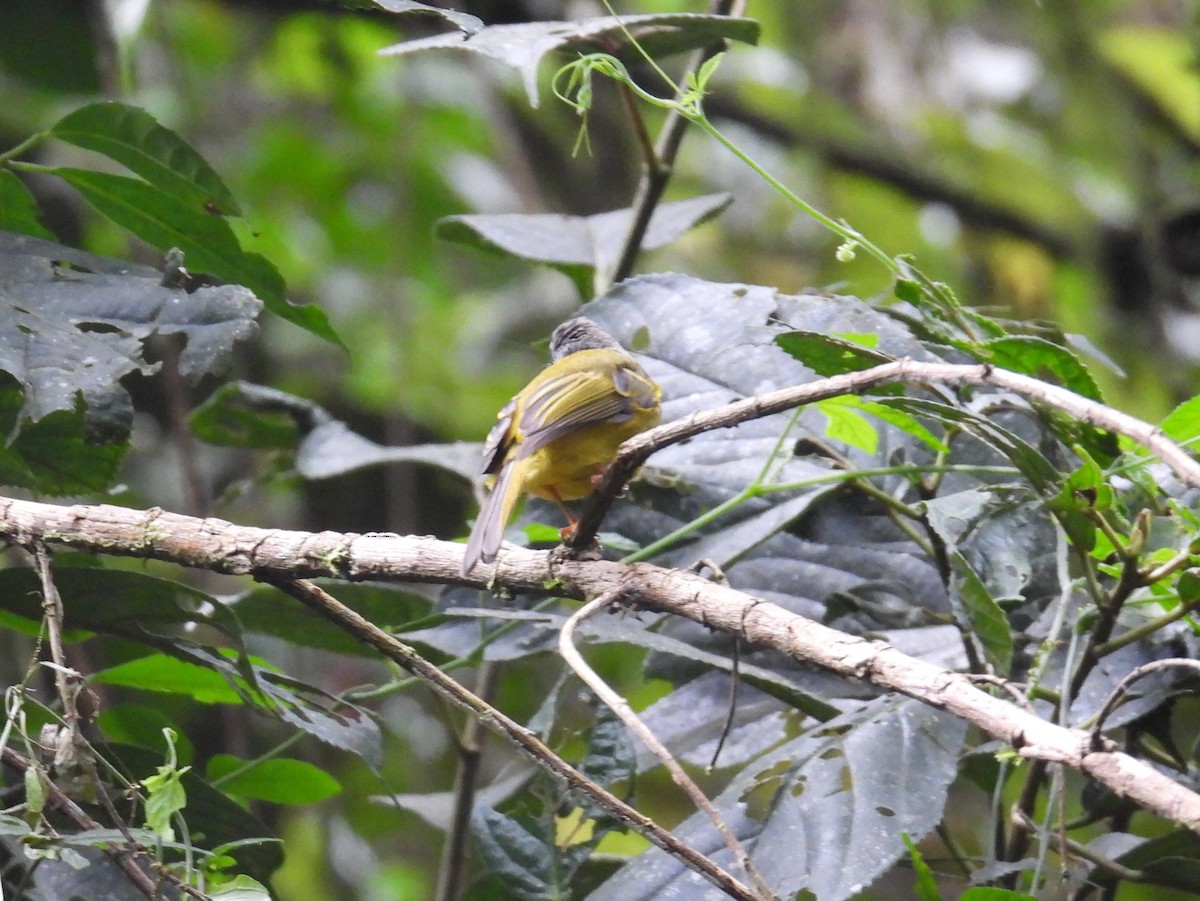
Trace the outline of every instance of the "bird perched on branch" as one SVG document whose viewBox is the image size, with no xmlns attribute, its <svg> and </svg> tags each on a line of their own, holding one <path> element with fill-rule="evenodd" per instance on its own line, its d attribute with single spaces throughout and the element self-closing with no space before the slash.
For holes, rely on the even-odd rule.
<svg viewBox="0 0 1200 901">
<path fill-rule="evenodd" d="M 570 530 L 577 521 L 564 502 L 589 495 L 626 439 L 658 424 L 661 418 L 661 390 L 639 365 L 608 333 L 586 318 L 574 318 L 558 326 L 549 343 L 552 361 L 500 411 L 485 443 L 482 472 L 495 478 L 469 536 L 462 566 L 464 576 L 480 561 L 493 562 L 519 496 L 530 494 L 556 502 L 568 518 Z"/>
</svg>

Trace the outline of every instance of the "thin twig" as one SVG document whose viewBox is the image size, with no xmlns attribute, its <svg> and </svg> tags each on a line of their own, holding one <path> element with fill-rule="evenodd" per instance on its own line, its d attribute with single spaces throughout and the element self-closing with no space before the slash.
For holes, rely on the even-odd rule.
<svg viewBox="0 0 1200 901">
<path fill-rule="evenodd" d="M 1200 661 L 1184 658 L 1167 658 L 1140 665 L 1130 672 L 1113 688 L 1101 709 L 1092 728 L 1092 740 L 1094 748 L 1101 741 L 1104 722 L 1114 709 L 1133 683 L 1148 675 L 1165 669 L 1176 668 L 1188 668 L 1200 674 Z"/>
<path fill-rule="evenodd" d="M 1068 854 L 1089 862 L 1121 879 L 1136 882 L 1144 882 L 1146 877 L 1142 871 L 1129 868 L 1115 861 L 1100 855 L 1086 846 L 1064 837 L 1060 849 L 1060 857 L 1065 860 Z M 1025 830 L 1036 832 L 1041 828 L 1022 811 L 1013 811 L 1014 824 Z"/>
<path fill-rule="evenodd" d="M 693 803 L 713 824 L 726 846 L 748 875 L 763 899 L 775 897 L 739 840 L 713 804 L 665 746 L 642 721 L 623 697 L 609 686 L 585 661 L 573 643 L 574 632 L 578 625 L 594 613 L 620 600 L 623 591 L 619 586 L 586 603 L 566 620 L 559 633 L 559 651 L 565 662 L 580 678 L 662 762 L 675 783 L 687 794 Z"/>
<path fill-rule="evenodd" d="M 67 729 L 74 733 L 80 719 L 76 702 L 78 692 L 71 684 L 72 669 L 66 663 L 62 638 L 64 613 L 60 595 L 53 580 L 48 552 L 44 543 L 38 540 L 33 546 L 35 565 L 42 586 L 43 614 L 57 691 L 62 707 Z"/>
<path fill-rule="evenodd" d="M 456 901 L 461 893 L 466 875 L 466 857 L 470 830 L 469 823 L 475 799 L 483 746 L 482 719 L 475 715 L 466 718 L 458 744 L 458 760 L 453 787 L 454 807 L 439 868 L 438 885 L 435 897 L 440 901 Z M 491 703 L 497 683 L 498 665 L 491 661 L 483 661 L 476 675 L 476 689 L 482 701 Z"/>
<path fill-rule="evenodd" d="M 629 227 L 623 239 L 621 253 L 611 274 L 596 273 L 598 295 L 615 283 L 629 277 L 632 273 L 650 221 L 670 179 L 688 122 L 677 108 L 671 108 L 667 114 L 655 145 L 648 153 L 645 167 L 631 203 L 632 216 Z M 721 41 L 695 52 L 685 72 L 698 73 L 704 62 L 723 50 L 726 43 Z M 712 0 L 707 14 L 724 16 L 735 15 L 734 11 L 744 6 L 744 0 Z M 686 76 L 680 84 L 686 84 Z"/>
<path fill-rule="evenodd" d="M 702 875 L 731 897 L 751 901 L 761 901 L 761 897 L 702 854 L 684 843 L 650 819 L 588 778 L 560 758 L 535 735 L 468 690 L 409 647 L 344 605 L 316 584 L 306 580 L 266 579 L 272 584 L 418 677 L 441 695 L 480 719 L 483 723 L 512 741 L 541 766 L 562 780 L 572 789 L 585 795 L 657 846 Z"/>
<path fill-rule="evenodd" d="M 160 897 L 156 884 L 142 868 L 132 858 L 135 853 L 133 849 L 110 846 L 102 848 L 122 869 L 136 888 L 151 901 Z M 92 818 L 58 787 L 51 780 L 42 780 L 48 802 L 63 813 L 82 829 L 87 830 L 103 828 L 101 824 Z M 7 746 L 0 750 L 0 755 L 5 763 L 22 772 L 35 765 L 29 760 Z M 212 901 L 206 897 L 204 901 Z"/>
</svg>

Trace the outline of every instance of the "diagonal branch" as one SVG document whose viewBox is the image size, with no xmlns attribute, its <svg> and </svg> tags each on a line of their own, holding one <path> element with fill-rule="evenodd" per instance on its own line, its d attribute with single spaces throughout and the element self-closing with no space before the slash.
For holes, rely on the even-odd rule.
<svg viewBox="0 0 1200 901">
<path fill-rule="evenodd" d="M 602 808 L 723 890 L 728 896 L 746 901 L 761 901 L 760 897 L 706 857 L 681 841 L 656 823 L 585 776 L 558 756 L 529 730 L 509 718 L 422 657 L 414 650 L 341 603 L 322 588 L 309 581 L 272 578 L 266 580 L 422 680 L 445 698 L 477 717 L 482 722 L 514 743 L 536 763 L 576 791 L 586 795 Z"/>
<path fill-rule="evenodd" d="M 624 592 L 617 587 L 587 603 L 568 618 L 560 630 L 559 639 L 559 651 L 567 665 L 622 721 L 661 761 L 676 784 L 682 788 L 696 806 L 712 823 L 728 849 L 748 875 L 763 899 L 771 899 L 773 894 L 742 844 L 713 804 L 666 747 L 638 716 L 629 703 L 603 680 L 586 662 L 574 644 L 574 630 L 588 617 L 604 608 L 621 602 Z"/>
<path fill-rule="evenodd" d="M 929 363 L 906 358 L 859 371 L 837 375 L 747 398 L 712 410 L 696 412 L 626 440 L 582 516 L 570 545 L 575 548 L 590 548 L 604 518 L 620 490 L 653 452 L 708 431 L 729 427 L 822 400 L 863 391 L 887 383 L 991 386 L 1010 391 L 1040 405 L 1056 408 L 1089 425 L 1131 438 L 1156 455 L 1186 484 L 1200 489 L 1200 464 L 1179 445 L 1167 438 L 1156 426 L 1068 390 L 1025 375 L 989 365 Z"/>
</svg>

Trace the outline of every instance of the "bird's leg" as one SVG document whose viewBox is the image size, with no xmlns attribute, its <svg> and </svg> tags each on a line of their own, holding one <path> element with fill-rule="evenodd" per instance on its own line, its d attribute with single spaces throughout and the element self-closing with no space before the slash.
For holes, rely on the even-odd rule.
<svg viewBox="0 0 1200 901">
<path fill-rule="evenodd" d="M 574 536 L 578 523 L 578 519 L 566 505 L 554 486 L 546 486 L 546 491 L 563 513 L 568 521 L 568 525 L 560 530 L 560 539 L 564 541 L 569 541 Z"/>
</svg>

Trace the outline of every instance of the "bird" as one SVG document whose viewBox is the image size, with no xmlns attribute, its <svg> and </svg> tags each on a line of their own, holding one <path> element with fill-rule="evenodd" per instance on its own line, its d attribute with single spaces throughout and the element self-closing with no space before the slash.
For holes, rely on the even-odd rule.
<svg viewBox="0 0 1200 901">
<path fill-rule="evenodd" d="M 482 474 L 494 477 L 468 538 L 461 571 L 467 576 L 479 562 L 494 562 L 506 527 L 519 497 L 526 493 L 555 502 L 568 518 L 568 531 L 578 522 L 564 502 L 585 497 L 596 487 L 623 441 L 661 422 L 661 388 L 620 344 L 596 323 L 580 316 L 556 327 L 550 341 L 551 362 L 500 410 L 484 444 Z"/>
</svg>

